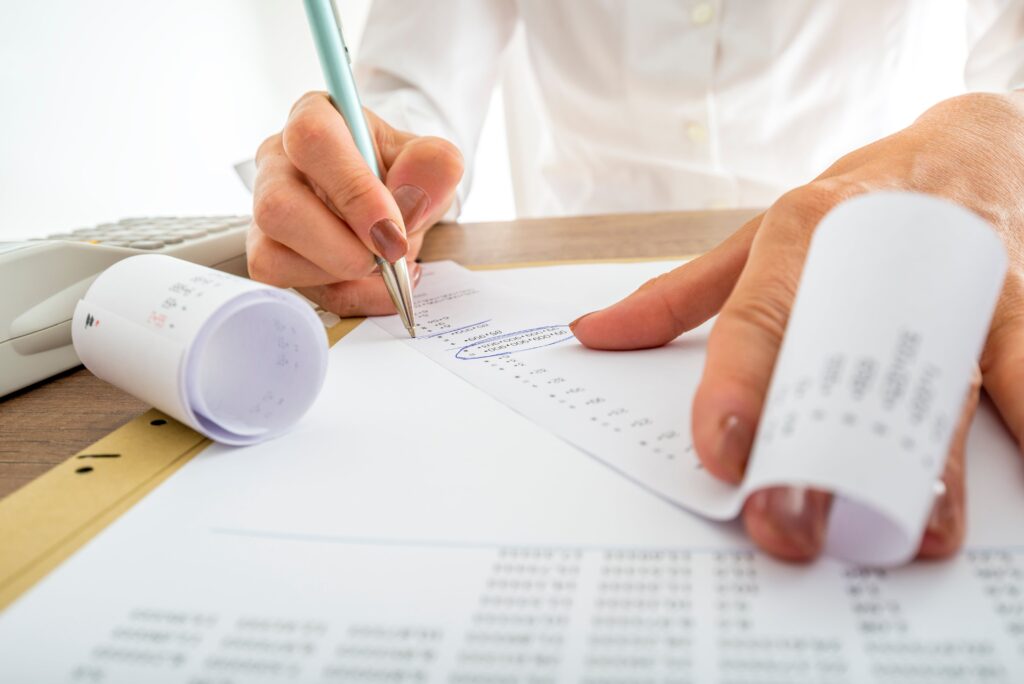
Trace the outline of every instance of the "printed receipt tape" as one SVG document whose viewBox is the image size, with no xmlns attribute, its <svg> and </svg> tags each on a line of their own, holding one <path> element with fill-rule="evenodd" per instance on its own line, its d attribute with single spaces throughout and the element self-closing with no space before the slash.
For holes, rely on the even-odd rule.
<svg viewBox="0 0 1024 684">
<path fill-rule="evenodd" d="M 318 395 L 326 373 L 327 342 L 322 324 L 309 305 L 292 293 L 163 255 L 140 255 L 116 263 L 99 276 L 76 306 L 72 330 L 73 343 L 80 360 L 95 375 L 163 411 L 215 441 L 231 445 L 246 445 L 272 438 L 288 430 L 305 413 Z"/>
<path fill-rule="evenodd" d="M 896 565 L 914 557 L 935 499 L 937 485 L 1003 282 L 1007 263 L 1004 247 L 987 222 L 959 206 L 930 196 L 902 193 L 876 193 L 849 200 L 828 213 L 815 232 L 774 372 L 743 488 L 749 491 L 767 486 L 799 484 L 835 492 L 826 551 L 833 556 L 871 565 Z"/>
</svg>

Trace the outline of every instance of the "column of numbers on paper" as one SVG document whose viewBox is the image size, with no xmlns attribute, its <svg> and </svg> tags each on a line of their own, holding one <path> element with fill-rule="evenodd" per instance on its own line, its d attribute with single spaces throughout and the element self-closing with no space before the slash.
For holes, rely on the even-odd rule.
<svg viewBox="0 0 1024 684">
<path fill-rule="evenodd" d="M 677 424 L 670 424 L 645 415 L 639 415 L 616 399 L 614 391 L 596 391 L 584 376 L 570 373 L 546 363 L 543 350 L 532 347 L 517 349 L 518 333 L 508 331 L 488 320 L 456 327 L 447 315 L 434 318 L 427 317 L 418 325 L 419 335 L 414 344 L 432 347 L 431 353 L 444 353 L 455 356 L 468 347 L 492 342 L 496 349 L 479 358 L 464 358 L 465 372 L 487 376 L 490 388 L 498 383 L 513 392 L 530 392 L 539 412 L 558 415 L 558 420 L 585 423 L 606 433 L 607 437 L 628 446 L 632 453 L 642 453 L 659 460 L 672 461 L 680 459 L 696 468 L 700 467 L 691 444 Z M 537 343 L 538 329 L 550 339 L 565 341 L 572 337 L 567 326 L 550 325 L 528 331 L 534 335 L 531 345 Z M 550 340 L 540 339 L 541 344 Z"/>
<path fill-rule="evenodd" d="M 193 276 L 170 283 L 166 288 L 161 300 L 148 315 L 146 322 L 154 328 L 172 330 L 176 328 L 176 319 L 183 315 L 188 315 L 189 307 L 193 305 L 209 291 L 219 288 L 224 284 L 226 277 L 213 273 Z"/>
<path fill-rule="evenodd" d="M 558 682 L 652 681 L 679 684 L 704 681 L 808 684 L 1014 682 L 1024 673 L 1018 581 L 1024 561 L 1019 550 L 974 550 L 944 569 L 927 566 L 891 571 L 866 570 L 834 563 L 798 570 L 746 549 L 686 550 L 667 548 L 487 547 L 383 546 L 379 545 L 345 547 L 341 553 L 399 561 L 406 575 L 387 572 L 398 581 L 422 583 L 417 557 L 448 571 L 463 591 L 428 610 L 415 601 L 389 605 L 389 587 L 334 587 L 315 610 L 278 614 L 209 605 L 200 610 L 158 605 L 132 608 L 99 631 L 82 659 L 67 672 L 70 682 L 176 681 L 209 684 L 243 681 L 290 682 L 378 681 L 477 682 L 512 677 L 515 681 Z M 388 605 L 386 616 L 373 608 Z"/>
<path fill-rule="evenodd" d="M 920 333 L 910 330 L 900 330 L 888 356 L 861 356 L 845 352 L 824 354 L 817 360 L 808 360 L 799 367 L 780 367 L 768 398 L 759 441 L 767 445 L 780 440 L 788 440 L 801 430 L 831 430 L 837 435 L 848 434 L 852 431 L 869 434 L 891 445 L 895 453 L 905 454 L 929 469 L 946 456 L 937 449 L 952 428 L 950 416 L 936 409 L 937 386 L 942 374 L 940 367 L 928 359 L 926 342 Z"/>
</svg>

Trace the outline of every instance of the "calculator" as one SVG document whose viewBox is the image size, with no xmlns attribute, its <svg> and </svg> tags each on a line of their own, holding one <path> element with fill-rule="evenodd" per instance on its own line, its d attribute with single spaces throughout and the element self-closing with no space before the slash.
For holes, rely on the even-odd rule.
<svg viewBox="0 0 1024 684">
<path fill-rule="evenodd" d="M 245 237 L 251 217 L 239 215 L 224 216 L 177 216 L 129 218 L 21 242 L 0 242 L 0 397 L 80 364 L 71 343 L 71 319 L 75 306 L 98 274 L 114 263 L 129 256 L 146 253 L 164 254 L 238 275 L 246 276 Z"/>
</svg>

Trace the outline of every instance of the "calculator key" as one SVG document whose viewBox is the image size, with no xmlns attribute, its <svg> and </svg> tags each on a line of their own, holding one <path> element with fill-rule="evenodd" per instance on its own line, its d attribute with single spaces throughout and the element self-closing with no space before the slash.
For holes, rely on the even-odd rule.
<svg viewBox="0 0 1024 684">
<path fill-rule="evenodd" d="M 228 230 L 234 226 L 231 224 L 227 224 L 219 223 L 208 227 L 206 230 L 211 233 L 219 233 Z"/>
<path fill-rule="evenodd" d="M 188 240 L 201 238 L 207 235 L 207 230 L 192 228 L 187 230 L 177 231 L 177 235 Z"/>
<path fill-rule="evenodd" d="M 185 240 L 183 237 L 176 235 L 166 234 L 159 238 L 162 242 L 168 245 L 181 243 Z"/>
<path fill-rule="evenodd" d="M 140 240 L 132 242 L 128 246 L 134 249 L 145 250 L 154 250 L 164 248 L 164 242 L 159 240 L 151 239 L 149 240 Z"/>
<path fill-rule="evenodd" d="M 47 235 L 47 239 L 54 240 L 75 240 L 77 236 L 73 235 L 70 233 L 56 233 L 48 236 Z"/>
<path fill-rule="evenodd" d="M 84 228 L 79 228 L 69 232 L 73 235 L 82 235 L 96 233 L 97 229 L 94 227 L 88 227 Z"/>
<path fill-rule="evenodd" d="M 101 244 L 110 246 L 119 247 L 129 247 L 131 243 L 125 240 L 102 240 Z"/>
<path fill-rule="evenodd" d="M 197 229 L 194 223 L 186 222 L 181 222 L 179 223 L 169 224 L 162 227 L 162 229 L 170 233 L 179 234 Z"/>
</svg>

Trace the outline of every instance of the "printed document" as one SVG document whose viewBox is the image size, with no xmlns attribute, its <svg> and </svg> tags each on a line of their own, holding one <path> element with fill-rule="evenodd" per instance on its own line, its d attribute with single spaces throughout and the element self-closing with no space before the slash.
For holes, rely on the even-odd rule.
<svg viewBox="0 0 1024 684">
<path fill-rule="evenodd" d="M 701 475 L 688 441 L 690 400 L 700 374 L 705 327 L 663 348 L 631 354 L 584 350 L 563 334 L 568 320 L 613 301 L 674 263 L 559 266 L 468 274 L 452 264 L 428 265 L 419 296 L 441 297 L 422 342 L 395 340 L 388 319 L 363 323 L 331 349 L 324 388 L 307 415 L 283 437 L 246 447 L 210 446 L 0 615 L 0 682 L 421 682 L 546 681 L 1018 682 L 1024 679 L 1024 526 L 1024 472 L 1016 447 L 990 406 L 983 405 L 972 429 L 968 450 L 969 529 L 965 547 L 954 560 L 868 570 L 827 557 L 806 567 L 778 562 L 751 547 L 736 521 L 713 521 L 683 503 L 686 471 Z M 461 319 L 496 327 L 483 339 L 467 327 Z M 731 496 L 731 489 L 705 479 L 711 495 Z"/>
</svg>

